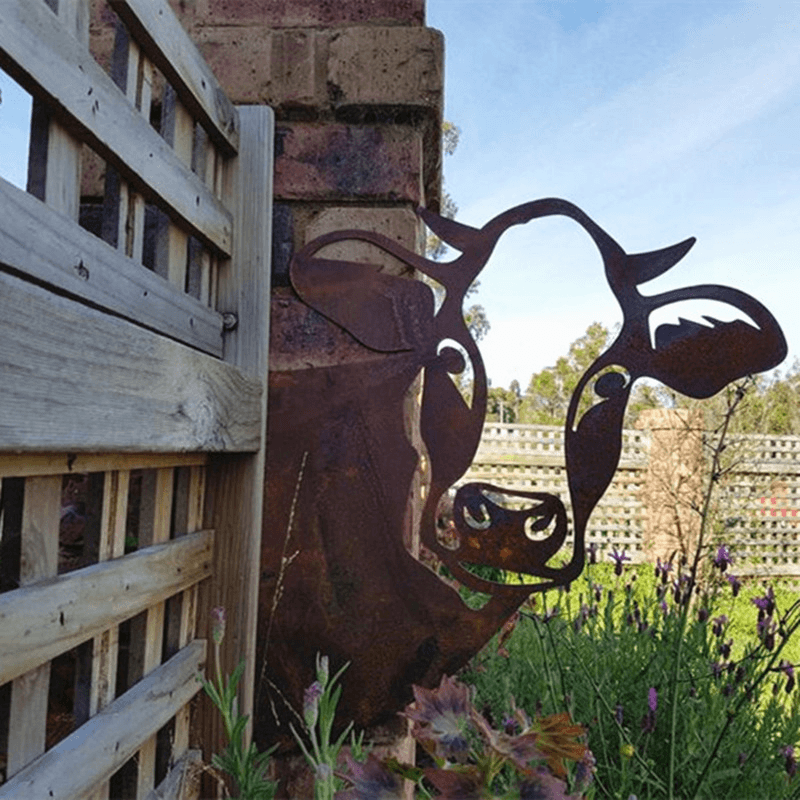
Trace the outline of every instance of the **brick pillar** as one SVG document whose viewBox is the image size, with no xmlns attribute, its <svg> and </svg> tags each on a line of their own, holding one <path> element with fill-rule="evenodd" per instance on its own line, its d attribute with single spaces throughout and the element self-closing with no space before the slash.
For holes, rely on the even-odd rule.
<svg viewBox="0 0 800 800">
<path fill-rule="evenodd" d="M 441 134 L 443 89 L 443 35 L 424 26 L 424 0 L 170 0 L 233 103 L 266 103 L 276 112 L 276 131 L 272 282 L 275 305 L 287 314 L 298 301 L 289 286 L 288 269 L 294 251 L 324 233 L 351 228 L 378 232 L 419 253 L 424 246 L 423 229 L 413 210 L 419 205 L 439 210 L 441 186 Z M 367 733 L 380 751 L 414 762 L 414 746 L 406 723 L 398 718 L 395 723 Z M 325 250 L 330 257 L 381 264 L 382 270 L 402 275 L 406 267 L 367 243 L 347 243 Z M 289 756 L 275 761 L 276 774 L 282 778 L 281 796 L 310 796 L 309 775 L 301 768 L 302 758 Z M 410 491 L 412 497 L 403 534 L 410 552 L 419 552 L 418 521 L 425 489 L 424 465 Z M 419 446 L 419 386 L 408 395 L 406 427 L 414 444 Z"/>
<path fill-rule="evenodd" d="M 665 560 L 675 551 L 688 554 L 692 552 L 699 532 L 700 518 L 697 510 L 700 506 L 703 482 L 702 417 L 701 413 L 693 414 L 685 410 L 653 409 L 643 411 L 636 423 L 637 428 L 651 431 L 651 440 L 649 460 L 642 496 L 646 511 L 645 551 L 649 561 L 655 562 L 657 557 Z"/>
</svg>

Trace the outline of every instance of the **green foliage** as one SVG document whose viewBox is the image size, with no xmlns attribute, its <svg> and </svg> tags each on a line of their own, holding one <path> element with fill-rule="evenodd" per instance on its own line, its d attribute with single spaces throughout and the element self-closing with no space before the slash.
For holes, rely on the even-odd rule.
<svg viewBox="0 0 800 800">
<path fill-rule="evenodd" d="M 602 352 L 608 347 L 611 337 L 611 332 L 599 322 L 594 322 L 587 329 L 584 335 L 571 344 L 567 355 L 559 358 L 555 365 L 532 375 L 521 405 L 519 422 L 531 424 L 564 425 L 571 397 L 582 375 Z M 580 401 L 579 416 L 591 406 L 592 400 L 587 396 Z"/>
<path fill-rule="evenodd" d="M 211 682 L 198 676 L 204 690 L 221 714 L 228 742 L 224 752 L 212 756 L 211 765 L 228 774 L 235 782 L 240 800 L 273 800 L 278 785 L 265 776 L 274 747 L 262 753 L 258 752 L 255 743 L 245 746 L 245 733 L 248 717 L 238 712 L 237 690 L 245 667 L 245 660 L 241 661 L 231 675 L 223 677 L 220 668 L 219 648 L 224 636 L 225 615 L 223 609 L 217 607 L 212 613 L 215 619 L 212 637 L 215 653 L 215 677 Z"/>
<path fill-rule="evenodd" d="M 337 739 L 332 742 L 332 734 L 336 710 L 343 688 L 336 683 L 350 664 L 345 664 L 333 677 L 329 679 L 328 657 L 317 654 L 316 681 L 306 689 L 304 700 L 303 716 L 305 724 L 304 737 L 290 722 L 290 728 L 293 735 L 315 775 L 315 800 L 333 800 L 337 787 L 337 779 L 334 773 L 341 748 L 352 729 L 351 721 Z"/>
<path fill-rule="evenodd" d="M 571 588 L 536 597 L 536 604 L 523 611 L 514 634 L 504 631 L 496 651 L 479 655 L 466 677 L 476 685 L 478 701 L 487 703 L 496 716 L 507 712 L 510 696 L 523 705 L 539 704 L 544 711 L 566 707 L 589 730 L 589 743 L 597 760 L 597 792 L 605 797 L 692 798 L 787 798 L 800 796 L 795 747 L 800 745 L 800 698 L 795 687 L 796 632 L 800 626 L 800 601 L 794 592 L 776 593 L 771 583 L 765 590 L 756 584 L 741 592 L 740 581 L 727 571 L 734 562 L 727 548 L 713 541 L 712 501 L 734 417 L 746 394 L 744 384 L 733 388 L 712 453 L 708 480 L 700 508 L 701 526 L 693 557 L 651 568 L 626 568 L 624 554 L 612 552 L 613 565 L 590 565 Z"/>
</svg>

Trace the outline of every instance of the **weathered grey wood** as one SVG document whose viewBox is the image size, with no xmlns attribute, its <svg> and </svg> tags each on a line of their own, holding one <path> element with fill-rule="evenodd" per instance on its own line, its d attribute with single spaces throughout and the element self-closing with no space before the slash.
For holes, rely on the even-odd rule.
<svg viewBox="0 0 800 800">
<path fill-rule="evenodd" d="M 0 262 L 34 277 L 44 283 L 86 300 L 97 306 L 218 357 L 222 352 L 222 316 L 218 313 L 150 271 L 21 190 L 0 179 L 0 205 L 3 221 L 0 231 Z"/>
<path fill-rule="evenodd" d="M 82 796 L 110 776 L 136 752 L 143 742 L 157 731 L 201 689 L 196 677 L 204 667 L 206 644 L 204 640 L 196 640 L 151 673 L 131 689 L 46 753 L 38 758 L 0 787 L 1 800 L 36 798 L 47 798 L 51 800 L 69 800 Z"/>
<path fill-rule="evenodd" d="M 66 31 L 57 18 L 43 3 L 26 0 L 3 0 L 3 24 L 0 28 L 0 66 L 15 78 L 31 94 L 48 103 L 60 122 L 87 143 L 102 157 L 121 170 L 123 176 L 148 198 L 153 197 L 165 204 L 169 212 L 206 242 L 227 256 L 231 253 L 232 221 L 230 213 L 180 159 L 122 93 L 85 47 Z"/>
<path fill-rule="evenodd" d="M 114 318 L 0 272 L 0 374 L 4 375 L 0 403 L 0 450 L 95 452 L 102 450 L 133 451 L 256 451 L 261 445 L 264 388 L 261 380 L 254 379 L 233 366 L 121 320 Z"/>
<path fill-rule="evenodd" d="M 215 142 L 228 157 L 234 155 L 238 149 L 237 112 L 225 95 L 215 76 L 178 20 L 166 0 L 109 0 L 109 4 L 126 24 L 147 54 L 177 91 L 181 100 L 195 117 L 201 120 Z"/>
<path fill-rule="evenodd" d="M 225 546 L 215 548 L 213 580 L 199 588 L 202 596 L 199 618 L 205 625 L 211 606 L 218 605 L 237 609 L 227 624 L 235 627 L 223 642 L 222 669 L 231 672 L 243 657 L 246 664 L 239 697 L 241 712 L 252 716 L 254 686 L 256 674 L 255 649 L 264 479 L 265 427 L 260 435 L 261 448 L 255 455 L 212 459 L 208 469 L 206 520 L 223 526 Z M 270 108 L 240 107 L 240 150 L 236 165 L 233 206 L 237 223 L 234 258 L 219 275 L 218 309 L 238 314 L 239 323 L 236 330 L 225 336 L 225 358 L 250 372 L 266 385 L 269 334 L 270 244 L 272 211 L 271 168 L 273 117 Z M 209 710 L 201 716 L 205 747 L 215 751 L 220 745 L 221 729 L 218 716 Z M 266 422 L 266 392 L 262 419 Z"/>
<path fill-rule="evenodd" d="M 12 679 L 68 650 L 86 640 L 210 576 L 214 532 L 208 529 L 140 550 L 123 557 L 97 564 L 29 586 L 23 587 L 0 595 L 0 684 Z"/>
<path fill-rule="evenodd" d="M 144 800 L 192 800 L 199 796 L 202 755 L 201 751 L 192 749 L 185 752 L 175 763 L 171 770 L 158 786 L 149 793 Z"/>
<path fill-rule="evenodd" d="M 25 482 L 21 534 L 20 585 L 23 587 L 58 573 L 58 544 L 61 494 L 61 479 L 57 476 L 27 478 Z M 10 718 L 13 722 L 9 730 L 7 761 L 7 774 L 11 777 L 45 750 L 45 739 L 50 668 L 49 659 L 40 659 L 17 671 L 11 678 L 15 679 L 12 685 Z M 13 642 L 0 647 L 0 654 L 15 646 Z M 26 634 L 24 629 L 17 634 L 21 639 Z M 22 587 L 16 591 L 27 591 Z"/>
<path fill-rule="evenodd" d="M 49 475 L 75 473 L 99 472 L 113 470 L 130 470 L 169 467 L 198 467 L 207 463 L 208 457 L 205 453 L 22 453 L 0 453 L 0 477 L 26 477 L 34 475 Z"/>
</svg>

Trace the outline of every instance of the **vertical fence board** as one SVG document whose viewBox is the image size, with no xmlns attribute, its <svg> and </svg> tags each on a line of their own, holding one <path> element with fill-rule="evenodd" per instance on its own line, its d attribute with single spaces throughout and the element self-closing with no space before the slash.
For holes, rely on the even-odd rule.
<svg viewBox="0 0 800 800">
<path fill-rule="evenodd" d="M 139 547 L 169 541 L 172 508 L 174 481 L 174 468 L 163 468 L 155 471 L 155 479 L 151 485 L 152 497 L 151 502 L 152 522 L 144 532 L 145 541 L 140 531 Z M 140 673 L 143 678 L 161 663 L 165 612 L 165 603 L 162 602 L 148 609 L 144 621 L 144 637 Z M 144 798 L 154 786 L 156 747 L 156 737 L 152 736 L 139 751 L 137 786 L 137 800 Z"/>
<path fill-rule="evenodd" d="M 29 477 L 25 481 L 21 537 L 20 585 L 24 586 L 57 574 L 58 564 L 58 544 L 61 500 L 61 476 Z M 49 662 L 14 680 L 12 684 L 10 719 L 12 723 L 9 735 L 7 762 L 7 776 L 11 777 L 45 750 L 45 739 L 50 668 Z"/>
<path fill-rule="evenodd" d="M 231 672 L 242 658 L 246 664 L 240 691 L 240 709 L 252 719 L 254 682 L 256 674 L 255 647 L 264 478 L 264 441 L 266 422 L 266 385 L 269 327 L 269 268 L 272 209 L 272 172 L 269 155 L 273 148 L 273 118 L 270 108 L 240 107 L 240 148 L 232 194 L 235 221 L 234 257 L 219 274 L 218 311 L 238 313 L 239 325 L 225 337 L 225 359 L 257 375 L 264 385 L 262 414 L 261 447 L 257 454 L 214 458 L 208 468 L 206 519 L 220 525 L 213 567 L 213 579 L 202 587 L 199 608 L 201 631 L 207 630 L 209 610 L 216 605 L 223 605 L 236 612 L 228 617 L 229 634 L 223 643 L 222 670 Z M 209 705 L 205 702 L 202 718 L 204 749 L 207 754 L 218 750 L 222 740 L 221 724 Z"/>
</svg>

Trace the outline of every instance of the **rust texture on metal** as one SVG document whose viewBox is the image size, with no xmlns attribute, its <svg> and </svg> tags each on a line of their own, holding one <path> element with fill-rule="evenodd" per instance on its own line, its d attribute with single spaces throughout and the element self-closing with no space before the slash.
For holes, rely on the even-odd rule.
<svg viewBox="0 0 800 800">
<path fill-rule="evenodd" d="M 256 733 L 263 742 L 276 733 L 276 718 L 289 718 L 287 702 L 299 709 L 317 651 L 328 655 L 336 666 L 348 662 L 340 718 L 363 726 L 393 717 L 409 698 L 411 683 L 430 685 L 467 663 L 530 593 L 574 581 L 584 566 L 584 533 L 591 512 L 607 488 L 619 462 L 625 406 L 636 379 L 649 377 L 695 399 L 709 397 L 733 380 L 777 366 L 786 355 L 786 342 L 776 320 L 759 301 L 733 288 L 705 284 L 653 295 L 643 295 L 637 287 L 667 271 L 689 251 L 694 239 L 654 252 L 629 254 L 578 207 L 561 199 L 542 199 L 507 210 L 479 230 L 419 209 L 425 223 L 461 255 L 447 264 L 431 261 L 376 233 L 350 230 L 323 235 L 296 253 L 291 264 L 291 289 L 275 298 L 272 325 L 267 468 L 259 624 L 261 678 L 257 687 Z M 486 410 L 487 382 L 482 358 L 462 316 L 465 292 L 487 262 L 500 236 L 510 227 L 555 214 L 573 218 L 591 238 L 602 256 L 607 281 L 624 314 L 618 337 L 583 375 L 572 397 L 565 423 L 565 447 L 572 520 L 559 497 L 536 492 L 512 494 L 490 484 L 470 483 L 447 494 L 467 470 L 479 443 Z M 649 317 L 658 308 L 693 298 L 721 301 L 737 309 L 750 321 L 691 323 L 658 326 L 651 340 Z M 437 310 L 433 290 L 422 281 L 386 274 L 379 265 L 324 257 L 325 247 L 350 240 L 366 242 L 443 286 L 446 296 Z M 475 565 L 523 572 L 537 579 L 528 585 L 505 585 L 477 576 Z M 482 609 L 467 608 L 441 566 L 459 583 L 489 596 Z M 452 497 L 452 523 L 444 536 L 439 521 L 441 499 Z M 473 393 L 466 400 L 453 380 L 470 368 Z M 421 542 L 421 557 L 408 550 L 409 531 Z M 580 416 L 580 399 L 591 392 L 595 403 Z M 572 552 L 552 563 L 572 532 Z"/>
</svg>

